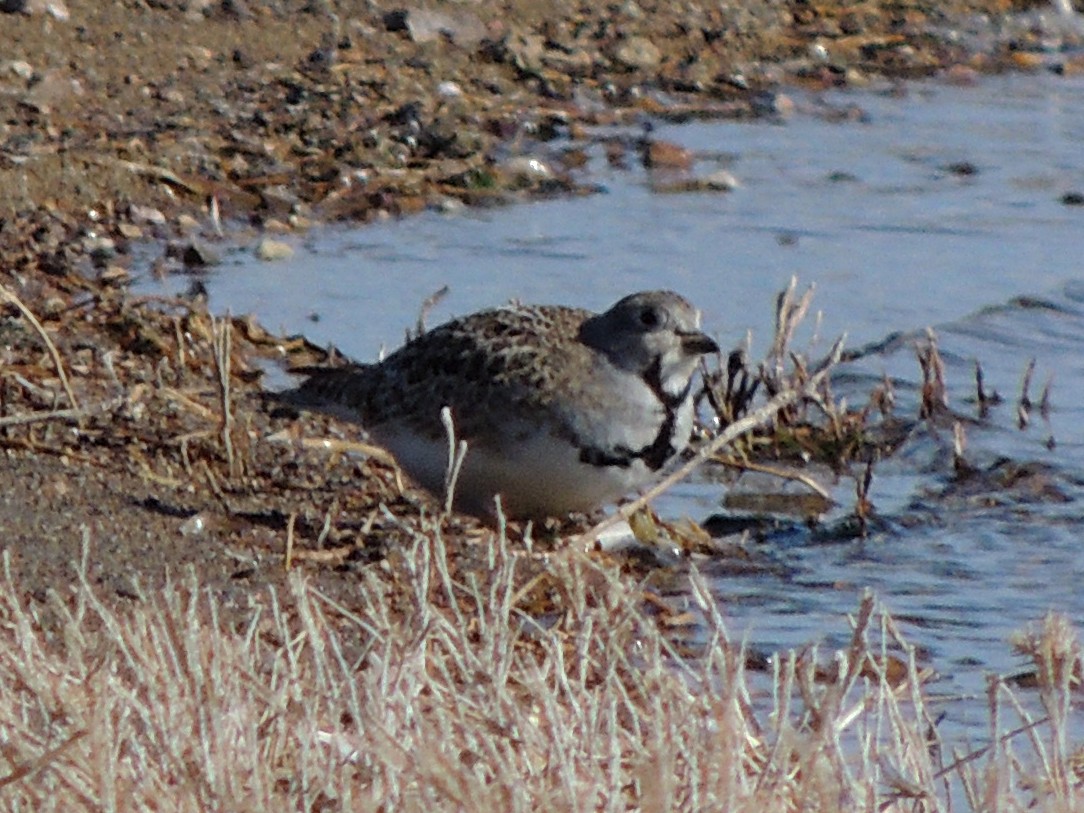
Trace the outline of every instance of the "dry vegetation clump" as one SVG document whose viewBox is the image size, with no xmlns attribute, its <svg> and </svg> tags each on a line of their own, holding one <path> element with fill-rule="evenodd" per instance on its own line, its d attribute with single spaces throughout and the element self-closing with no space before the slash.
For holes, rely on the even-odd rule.
<svg viewBox="0 0 1084 813">
<path fill-rule="evenodd" d="M 719 427 L 727 427 L 753 413 L 756 396 L 760 391 L 773 400 L 792 393 L 799 395 L 777 409 L 756 432 L 746 434 L 728 448 L 728 454 L 715 460 L 738 468 L 756 460 L 821 462 L 840 474 L 854 464 L 864 464 L 892 454 L 915 426 L 915 420 L 903 418 L 895 413 L 895 394 L 890 380 L 875 388 L 864 405 L 855 408 L 833 394 L 831 380 L 841 360 L 853 360 L 854 354 L 843 351 L 841 340 L 815 365 L 806 354 L 795 348 L 795 335 L 809 314 L 815 289 L 811 286 L 799 295 L 794 277 L 787 288 L 779 293 L 776 303 L 774 332 L 765 359 L 753 368 L 744 350 L 736 350 L 729 355 L 725 369 L 705 370 L 705 398 Z"/>
<path fill-rule="evenodd" d="M 438 526 L 403 553 L 411 577 L 393 585 L 376 569 L 367 570 L 357 585 L 360 606 L 348 610 L 300 576 L 253 608 L 247 625 L 231 629 L 218 617 L 216 595 L 193 579 L 180 579 L 134 610 L 103 604 L 84 574 L 72 589 L 54 591 L 45 605 L 29 604 L 8 572 L 0 597 L 0 715 L 2 730 L 0 793 L 5 809 L 42 811 L 621 810 L 1074 810 L 1084 801 L 1079 762 L 1069 743 L 1080 665 L 1080 644 L 1065 619 L 1051 619 L 1027 639 L 1045 683 L 1046 717 L 1033 720 L 1004 683 L 990 683 L 991 745 L 970 754 L 949 753 L 937 734 L 937 710 L 925 691 L 926 678 L 891 618 L 866 595 L 853 620 L 852 643 L 825 666 L 811 652 L 778 655 L 769 679 L 750 679 L 741 648 L 730 640 L 704 583 L 694 574 L 691 585 L 703 641 L 695 660 L 678 656 L 663 626 L 643 612 L 637 594 L 609 569 L 576 552 L 552 559 L 567 599 L 564 612 L 543 622 L 516 609 L 515 556 L 502 536 L 488 543 L 493 569 L 466 582 L 453 581 Z M 406 589 L 411 610 L 393 608 L 389 592 Z"/>
</svg>

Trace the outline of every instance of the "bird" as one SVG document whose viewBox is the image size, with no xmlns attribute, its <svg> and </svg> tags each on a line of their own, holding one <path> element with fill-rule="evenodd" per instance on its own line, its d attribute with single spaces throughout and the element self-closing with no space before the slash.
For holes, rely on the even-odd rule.
<svg viewBox="0 0 1084 813">
<path fill-rule="evenodd" d="M 447 488 L 450 458 L 447 421 L 440 414 L 447 406 L 456 440 L 467 444 L 452 496 L 455 510 L 481 517 L 497 517 L 497 496 L 504 518 L 542 519 L 592 511 L 652 482 L 687 447 L 695 421 L 694 379 L 702 356 L 719 351 L 716 341 L 700 330 L 700 312 L 678 293 L 660 290 L 629 294 L 601 314 L 569 306 L 509 304 L 451 320 L 417 336 L 380 362 L 311 370 L 300 386 L 278 395 L 279 400 L 296 408 L 326 412 L 359 423 L 373 442 L 389 451 L 410 479 L 438 496 Z"/>
</svg>

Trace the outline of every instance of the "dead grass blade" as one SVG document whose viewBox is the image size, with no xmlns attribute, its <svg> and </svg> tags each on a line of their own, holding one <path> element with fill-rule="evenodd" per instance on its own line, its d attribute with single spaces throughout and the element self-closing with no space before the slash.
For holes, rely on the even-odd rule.
<svg viewBox="0 0 1084 813">
<path fill-rule="evenodd" d="M 44 343 L 52 359 L 61 383 L 73 410 L 78 410 L 80 405 L 74 394 L 65 371 L 59 352 L 44 327 L 34 314 L 17 295 L 5 286 L 0 283 L 0 296 L 15 306 L 33 327 Z"/>
</svg>

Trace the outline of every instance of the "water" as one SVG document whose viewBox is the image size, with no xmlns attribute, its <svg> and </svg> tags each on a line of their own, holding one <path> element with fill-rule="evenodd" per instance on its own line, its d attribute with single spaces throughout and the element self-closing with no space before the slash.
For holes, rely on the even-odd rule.
<svg viewBox="0 0 1084 813">
<path fill-rule="evenodd" d="M 800 645 L 819 637 L 838 646 L 850 635 L 841 614 L 855 610 L 860 589 L 872 586 L 944 677 L 944 689 L 981 697 L 984 671 L 1008 672 L 1015 666 L 1006 636 L 1053 608 L 1084 621 L 1081 491 L 1084 483 L 1084 207 L 1063 205 L 1063 193 L 1084 190 L 1084 78 L 1026 76 L 988 79 L 975 88 L 911 85 L 905 94 L 851 94 L 799 101 L 800 113 L 787 123 L 705 123 L 657 128 L 655 136 L 683 144 L 731 170 L 743 185 L 729 194 L 656 194 L 640 171 L 613 170 L 596 154 L 589 178 L 606 186 L 609 194 L 449 215 L 433 213 L 353 230 L 320 230 L 296 241 L 297 256 L 287 264 L 260 263 L 246 249 L 232 253 L 208 282 L 214 307 L 257 314 L 265 325 L 333 344 L 363 361 L 399 344 L 424 298 L 445 284 L 452 290 L 430 317 L 430 323 L 514 298 L 603 308 L 631 290 L 671 286 L 703 307 L 705 327 L 729 347 L 751 335 L 756 359 L 770 340 L 774 296 L 794 274 L 817 287 L 816 306 L 824 313 L 801 336 L 823 350 L 838 333 L 847 332 L 851 348 L 935 326 L 946 363 L 952 406 L 970 415 L 974 359 L 982 360 L 987 384 L 1007 398 L 986 420 L 967 425 L 968 461 L 983 470 L 1002 457 L 1042 468 L 1030 479 L 969 494 L 952 482 L 951 433 L 920 433 L 894 458 L 876 466 L 871 496 L 882 524 L 865 540 L 827 541 L 805 532 L 770 541 L 768 553 L 791 571 L 789 575 L 713 576 L 713 584 L 735 632 L 761 649 Z M 902 413 L 915 415 L 920 378 L 911 340 L 855 363 L 841 389 L 858 401 L 886 374 L 895 379 Z M 655 505 L 664 515 L 704 517 L 720 508 L 721 491 L 707 482 L 691 482 Z M 1031 398 L 1052 375 L 1052 413 L 1018 430 L 1014 405 L 1028 359 L 1037 359 Z M 949 708 L 949 724 L 981 736 L 986 713 L 982 700 Z M 834 483 L 838 517 L 853 507 L 853 481 Z M 834 124 L 826 108 L 861 108 L 864 121 Z"/>
</svg>

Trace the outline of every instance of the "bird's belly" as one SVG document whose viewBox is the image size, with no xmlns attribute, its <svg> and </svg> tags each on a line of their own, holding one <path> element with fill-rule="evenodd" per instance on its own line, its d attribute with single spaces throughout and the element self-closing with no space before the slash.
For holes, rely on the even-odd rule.
<svg viewBox="0 0 1084 813">
<path fill-rule="evenodd" d="M 497 448 L 481 443 L 469 446 L 455 487 L 455 505 L 457 509 L 480 516 L 495 515 L 494 495 L 500 495 L 502 510 L 508 516 L 518 518 L 537 518 L 562 515 L 577 511 L 588 511 L 622 496 L 654 479 L 655 475 L 641 460 L 633 459 L 626 465 L 600 465 L 581 462 L 579 449 L 568 441 L 540 429 Z M 405 472 L 420 485 L 437 495 L 443 495 L 448 462 L 448 444 L 411 433 L 385 430 L 374 434 L 374 438 L 394 455 Z"/>
</svg>

